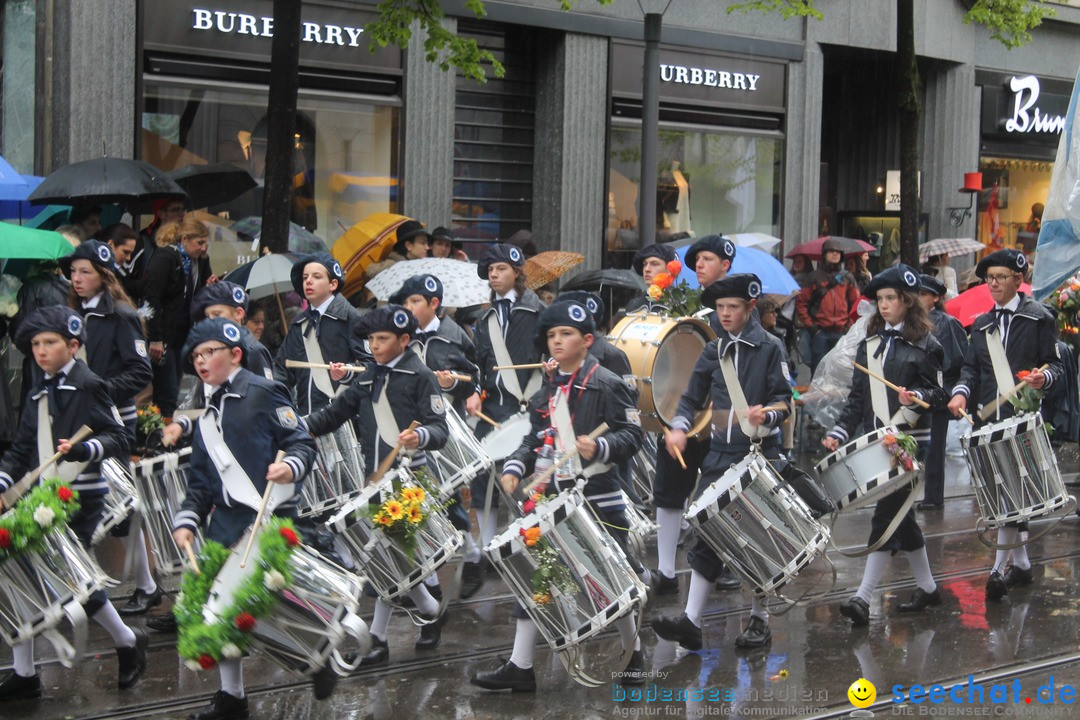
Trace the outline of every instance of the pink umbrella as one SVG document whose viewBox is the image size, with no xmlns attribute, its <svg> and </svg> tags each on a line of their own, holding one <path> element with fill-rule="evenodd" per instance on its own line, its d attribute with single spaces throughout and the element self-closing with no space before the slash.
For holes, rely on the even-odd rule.
<svg viewBox="0 0 1080 720">
<path fill-rule="evenodd" d="M 812 241 L 798 245 L 787 253 L 786 257 L 792 257 L 798 255 L 805 255 L 816 260 L 820 260 L 822 256 L 821 248 L 825 241 L 832 239 L 840 242 L 843 246 L 843 253 L 877 252 L 877 248 L 870 244 L 860 240 L 836 236 L 822 236 Z"/>
<path fill-rule="evenodd" d="M 994 305 L 994 301 L 990 295 L 989 286 L 985 284 L 981 284 L 962 293 L 945 304 L 946 311 L 958 319 L 965 328 L 971 326 L 976 318 L 990 310 Z M 1031 293 L 1031 284 L 1022 283 L 1019 289 L 1022 292 Z"/>
</svg>

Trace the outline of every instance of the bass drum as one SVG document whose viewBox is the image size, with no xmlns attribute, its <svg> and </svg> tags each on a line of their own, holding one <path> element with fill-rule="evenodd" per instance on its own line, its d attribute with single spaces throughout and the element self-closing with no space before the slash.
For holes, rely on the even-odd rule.
<svg viewBox="0 0 1080 720">
<path fill-rule="evenodd" d="M 629 361 L 634 377 L 625 379 L 636 383 L 642 427 L 647 431 L 662 432 L 674 419 L 679 401 L 702 351 L 709 342 L 716 339 L 716 335 L 707 323 L 697 318 L 671 318 L 658 314 L 637 313 L 625 316 L 612 330 L 609 341 L 625 353 Z M 707 409 L 698 415 L 689 434 L 695 437 L 708 427 L 711 413 Z"/>
</svg>

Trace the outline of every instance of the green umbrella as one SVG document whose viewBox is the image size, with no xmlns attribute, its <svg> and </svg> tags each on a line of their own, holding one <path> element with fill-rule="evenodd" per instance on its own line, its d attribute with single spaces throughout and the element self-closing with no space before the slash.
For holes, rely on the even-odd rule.
<svg viewBox="0 0 1080 720">
<path fill-rule="evenodd" d="M 0 221 L 0 259 L 30 259 L 53 260 L 70 254 L 74 249 L 66 238 L 57 232 L 30 228 Z"/>
</svg>

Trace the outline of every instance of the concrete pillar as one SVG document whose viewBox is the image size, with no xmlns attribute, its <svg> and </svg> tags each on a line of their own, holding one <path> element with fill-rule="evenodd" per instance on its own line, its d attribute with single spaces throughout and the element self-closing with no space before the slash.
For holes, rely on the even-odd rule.
<svg viewBox="0 0 1080 720">
<path fill-rule="evenodd" d="M 427 62 L 421 34 L 417 25 L 405 56 L 406 69 L 404 87 L 404 152 L 400 177 L 404 202 L 401 208 L 402 213 L 425 223 L 429 229 L 450 225 L 453 185 L 455 74 L 452 70 L 444 72 L 437 63 Z M 444 21 L 444 26 L 452 32 L 456 32 L 457 20 L 450 18 Z"/>
<path fill-rule="evenodd" d="M 796 245 L 816 237 L 820 202 L 821 131 L 824 59 L 818 43 L 808 42 L 803 62 L 788 64 L 788 107 L 785 150 L 783 190 L 784 205 L 781 215 L 781 236 L 784 240 L 785 252 Z"/>
<path fill-rule="evenodd" d="M 561 36 L 552 33 L 550 42 L 538 44 L 533 201 L 533 236 L 539 250 L 559 249 L 582 253 L 586 258 L 582 268 L 600 268 L 606 214 L 605 191 L 605 139 L 608 122 L 607 101 L 607 79 L 608 41 L 604 38 L 567 33 Z"/>
<path fill-rule="evenodd" d="M 951 225 L 947 207 L 967 206 L 970 196 L 956 191 L 963 186 L 963 173 L 978 171 L 979 117 L 980 113 L 974 66 L 937 63 L 924 73 L 925 88 L 922 121 L 923 147 L 921 160 L 923 171 L 921 205 L 929 220 L 929 240 L 938 237 L 976 237 L 977 207 L 973 207 L 971 216 L 959 227 Z"/>
</svg>

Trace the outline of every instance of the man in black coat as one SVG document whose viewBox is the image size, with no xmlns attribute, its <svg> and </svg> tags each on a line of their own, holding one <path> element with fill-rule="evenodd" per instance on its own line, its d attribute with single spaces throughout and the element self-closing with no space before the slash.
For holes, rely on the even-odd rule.
<svg viewBox="0 0 1080 720">
<path fill-rule="evenodd" d="M 1030 388 L 1050 390 L 1063 376 L 1063 367 L 1058 353 L 1056 320 L 1043 306 L 1018 290 L 1028 270 L 1027 257 L 1020 251 L 1005 249 L 987 255 L 977 265 L 976 274 L 987 283 L 995 305 L 991 311 L 979 316 L 972 325 L 970 342 L 958 384 L 953 388 L 948 407 L 956 417 L 974 401 L 973 409 L 980 410 L 994 402 L 1000 394 L 1015 384 L 1015 379 L 1020 371 L 1031 371 L 1023 380 Z M 1005 596 L 1011 587 L 1031 584 L 1034 580 L 1026 546 L 1020 545 L 1014 549 L 998 549 L 986 586 L 987 597 L 995 601 Z M 1025 523 L 998 528 L 998 546 L 1008 546 L 1016 543 L 1020 531 L 1027 529 Z M 1000 421 L 1015 415 L 1011 403 L 1000 402 L 990 420 Z M 1002 348 L 1004 357 L 994 361 Z M 1006 566 L 1011 551 L 1013 564 Z"/>
</svg>

